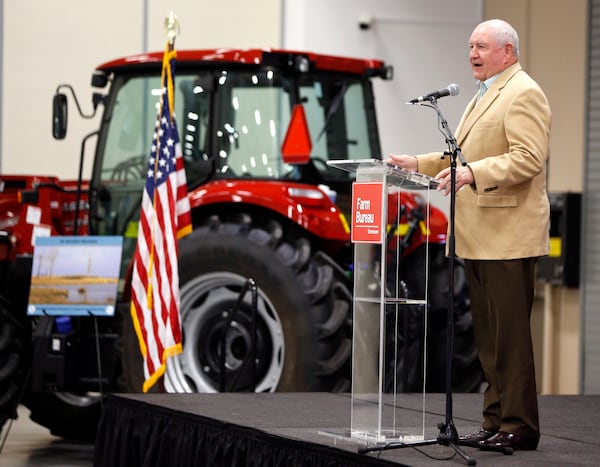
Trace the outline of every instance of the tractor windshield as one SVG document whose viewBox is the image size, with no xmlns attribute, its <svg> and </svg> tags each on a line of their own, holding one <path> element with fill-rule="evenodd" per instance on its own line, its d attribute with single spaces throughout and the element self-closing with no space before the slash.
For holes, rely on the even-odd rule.
<svg viewBox="0 0 600 467">
<path fill-rule="evenodd" d="M 329 159 L 350 159 L 379 157 L 378 138 L 373 132 L 375 119 L 366 103 L 371 101 L 370 86 L 360 79 L 328 73 L 298 75 L 295 82 L 270 70 L 257 71 L 223 75 L 219 81 L 219 99 L 221 112 L 217 120 L 216 136 L 219 171 L 229 177 L 288 178 L 311 183 L 324 183 L 331 179 L 344 178 L 348 175 L 326 165 Z M 312 142 L 312 150 L 309 164 L 298 166 L 287 165 L 282 161 L 281 148 L 290 120 L 291 109 L 296 99 L 303 105 Z"/>
</svg>

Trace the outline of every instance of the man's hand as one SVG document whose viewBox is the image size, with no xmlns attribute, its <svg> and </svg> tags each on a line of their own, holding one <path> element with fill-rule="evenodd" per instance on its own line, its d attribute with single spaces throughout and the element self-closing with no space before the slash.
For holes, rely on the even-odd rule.
<svg viewBox="0 0 600 467">
<path fill-rule="evenodd" d="M 400 155 L 390 154 L 390 158 L 384 161 L 392 164 L 408 170 L 417 171 L 418 169 L 418 162 L 416 156 L 406 155 Z"/>
<path fill-rule="evenodd" d="M 456 168 L 456 181 L 455 179 L 456 192 L 466 185 L 474 184 L 474 176 L 470 167 L 468 166 L 461 166 Z M 451 168 L 448 167 L 439 172 L 434 178 L 439 179 L 442 181 L 436 190 L 443 191 L 446 196 L 450 193 L 451 185 Z"/>
</svg>

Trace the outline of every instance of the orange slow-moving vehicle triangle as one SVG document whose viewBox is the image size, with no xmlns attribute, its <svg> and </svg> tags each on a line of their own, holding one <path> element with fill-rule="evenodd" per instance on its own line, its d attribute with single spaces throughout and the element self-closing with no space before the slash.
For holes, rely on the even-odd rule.
<svg viewBox="0 0 600 467">
<path fill-rule="evenodd" d="M 281 148 L 283 159 L 287 164 L 303 164 L 308 162 L 312 149 L 312 143 L 303 106 L 300 104 L 296 104 L 293 110 L 289 126 Z"/>
</svg>

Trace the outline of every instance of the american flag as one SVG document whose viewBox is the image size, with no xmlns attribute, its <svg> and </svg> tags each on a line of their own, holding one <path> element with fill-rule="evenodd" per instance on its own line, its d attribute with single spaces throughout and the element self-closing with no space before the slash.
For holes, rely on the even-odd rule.
<svg viewBox="0 0 600 467">
<path fill-rule="evenodd" d="M 189 200 L 187 195 L 186 180 L 180 143 L 174 115 L 174 73 L 176 53 L 168 42 L 163 59 L 161 78 L 162 89 L 157 120 L 150 153 L 145 187 L 143 193 L 136 250 L 133 264 L 131 313 L 144 361 L 144 381 L 142 389 L 146 393 L 165 372 L 167 358 L 182 353 L 182 335 L 179 313 L 178 239 L 192 231 Z"/>
</svg>

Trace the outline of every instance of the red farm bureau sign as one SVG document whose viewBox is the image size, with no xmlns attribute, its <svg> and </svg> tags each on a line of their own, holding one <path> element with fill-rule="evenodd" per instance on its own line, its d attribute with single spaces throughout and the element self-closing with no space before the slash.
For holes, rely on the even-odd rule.
<svg viewBox="0 0 600 467">
<path fill-rule="evenodd" d="M 383 186 L 381 182 L 356 182 L 353 184 L 352 209 L 352 218 L 351 239 L 353 243 L 382 243 L 382 194 Z"/>
</svg>

